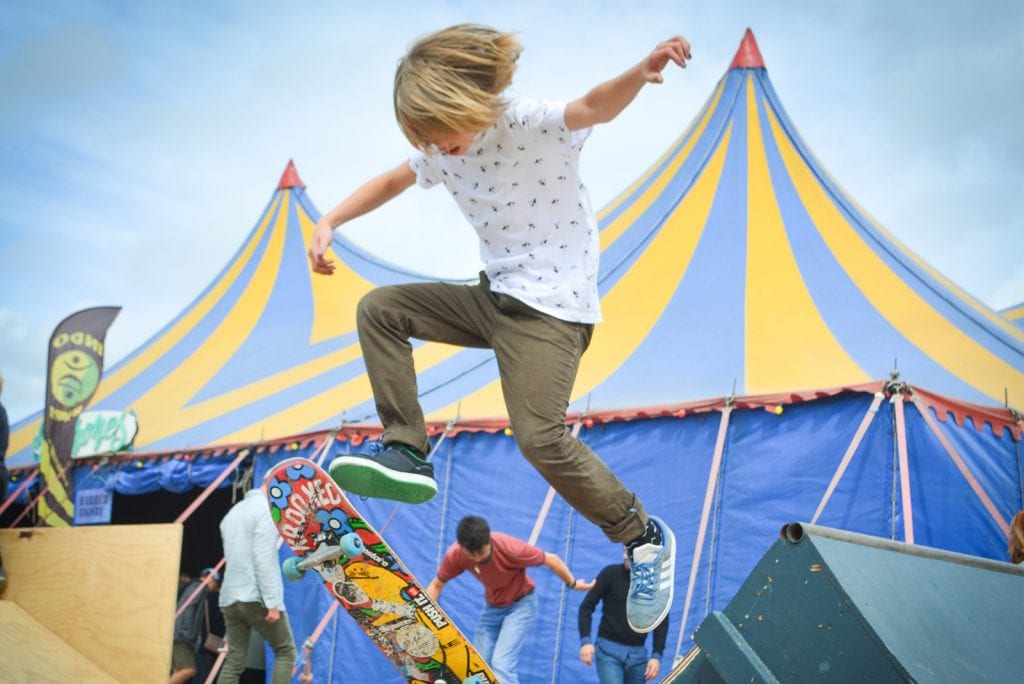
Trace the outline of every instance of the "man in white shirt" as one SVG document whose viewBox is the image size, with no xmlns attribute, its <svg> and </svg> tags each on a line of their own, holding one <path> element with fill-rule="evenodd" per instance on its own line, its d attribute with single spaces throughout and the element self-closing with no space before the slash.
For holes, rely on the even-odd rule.
<svg viewBox="0 0 1024 684">
<path fill-rule="evenodd" d="M 254 488 L 246 493 L 243 499 L 232 507 L 220 524 L 226 562 L 224 581 L 221 586 L 219 603 L 225 622 L 228 653 L 217 680 L 218 684 L 234 684 L 244 670 L 251 632 L 254 628 L 267 642 L 274 651 L 275 659 L 271 680 L 272 684 L 288 684 L 296 657 L 296 649 L 284 605 L 283 586 L 277 551 L 278 534 L 270 515 L 265 493 L 261 488 Z"/>
</svg>

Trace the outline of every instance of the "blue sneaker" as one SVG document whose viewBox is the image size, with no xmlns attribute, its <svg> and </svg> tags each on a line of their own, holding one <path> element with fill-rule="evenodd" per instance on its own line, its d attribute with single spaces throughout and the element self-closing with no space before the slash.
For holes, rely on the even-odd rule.
<svg viewBox="0 0 1024 684">
<path fill-rule="evenodd" d="M 329 466 L 329 473 L 343 490 L 362 496 L 388 499 L 408 503 L 421 503 L 431 500 L 437 493 L 437 486 L 433 474 L 433 465 L 417 452 L 403 444 L 393 443 L 374 454 L 349 454 L 336 457 Z"/>
<path fill-rule="evenodd" d="M 630 560 L 630 584 L 627 597 L 626 610 L 627 621 L 631 629 L 638 633 L 646 633 L 655 629 L 668 615 L 673 600 L 674 586 L 675 543 L 674 535 L 669 527 L 660 519 L 649 515 L 649 520 L 657 527 L 662 537 L 662 544 L 643 543 L 633 548 Z"/>
</svg>

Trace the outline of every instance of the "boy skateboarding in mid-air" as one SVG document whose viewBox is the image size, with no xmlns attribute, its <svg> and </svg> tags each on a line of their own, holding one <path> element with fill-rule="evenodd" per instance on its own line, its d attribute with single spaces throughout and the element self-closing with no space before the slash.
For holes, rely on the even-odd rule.
<svg viewBox="0 0 1024 684">
<path fill-rule="evenodd" d="M 662 71 L 671 61 L 683 68 L 690 57 L 689 43 L 679 36 L 661 43 L 636 66 L 567 103 L 505 98 L 522 47 L 513 35 L 487 27 L 464 24 L 433 33 L 416 42 L 397 66 L 393 99 L 400 128 L 416 149 L 409 159 L 364 184 L 317 222 L 308 254 L 314 272 L 330 275 L 335 267 L 325 256 L 335 228 L 382 205 L 416 183 L 427 188 L 443 183 L 479 236 L 484 269 L 477 285 L 433 283 L 381 287 L 367 294 L 358 305 L 356 326 L 383 431 L 380 453 L 343 455 L 331 462 L 330 473 L 343 488 L 356 494 L 416 503 L 427 501 L 437 493 L 424 418 L 418 399 L 410 338 L 494 350 L 512 430 L 522 453 L 562 497 L 615 542 L 626 544 L 632 562 L 627 614 L 631 628 L 641 633 L 655 629 L 671 606 L 675 553 L 674 534 L 660 519 L 648 515 L 639 501 L 595 454 L 566 428 L 565 417 L 579 362 L 601 317 L 597 283 L 599 253 L 598 230 L 589 195 L 579 176 L 579 152 L 593 125 L 613 120 L 647 83 L 662 83 Z"/>
</svg>

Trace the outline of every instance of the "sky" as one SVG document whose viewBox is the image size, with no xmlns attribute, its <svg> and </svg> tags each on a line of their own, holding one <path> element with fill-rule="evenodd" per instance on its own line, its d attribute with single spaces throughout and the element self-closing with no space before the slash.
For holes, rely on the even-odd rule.
<svg viewBox="0 0 1024 684">
<path fill-rule="evenodd" d="M 513 85 L 514 94 L 547 99 L 571 99 L 634 65 L 664 39 L 681 33 L 693 44 L 693 58 L 686 70 L 670 69 L 662 85 L 648 86 L 622 115 L 590 136 L 581 167 L 596 207 L 603 206 L 645 171 L 684 132 L 727 69 L 746 28 L 752 28 L 780 101 L 820 162 L 859 204 L 909 249 L 974 296 L 998 311 L 1024 300 L 1024 129 L 1018 122 L 1024 107 L 1024 3 L 1013 1 L 774 0 L 573 2 L 521 0 L 515 3 L 432 2 L 193 2 L 167 3 L 1 0 L 5 19 L 0 28 L 0 367 L 4 382 L 1 399 L 13 422 L 42 409 L 47 340 L 62 318 L 84 307 L 107 305 L 124 307 L 107 334 L 107 366 L 128 355 L 192 302 L 235 253 L 267 205 L 289 160 L 294 160 L 312 203 L 326 212 L 366 179 L 401 162 L 411 149 L 394 123 L 390 87 L 396 62 L 416 37 L 454 23 L 473 21 L 517 31 L 525 48 Z M 413 190 L 340 230 L 366 249 L 414 271 L 454 278 L 474 275 L 479 266 L 475 237 L 444 192 Z"/>
</svg>

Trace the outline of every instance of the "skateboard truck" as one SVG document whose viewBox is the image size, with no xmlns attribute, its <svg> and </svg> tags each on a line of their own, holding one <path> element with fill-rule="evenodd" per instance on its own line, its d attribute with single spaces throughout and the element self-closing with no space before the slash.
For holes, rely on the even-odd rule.
<svg viewBox="0 0 1024 684">
<path fill-rule="evenodd" d="M 340 537 L 338 544 L 324 545 L 303 557 L 293 556 L 286 559 L 282 565 L 282 569 L 286 578 L 292 581 L 301 580 L 308 568 L 344 557 L 353 558 L 361 556 L 365 547 L 362 539 L 357 533 L 351 532 Z"/>
</svg>

